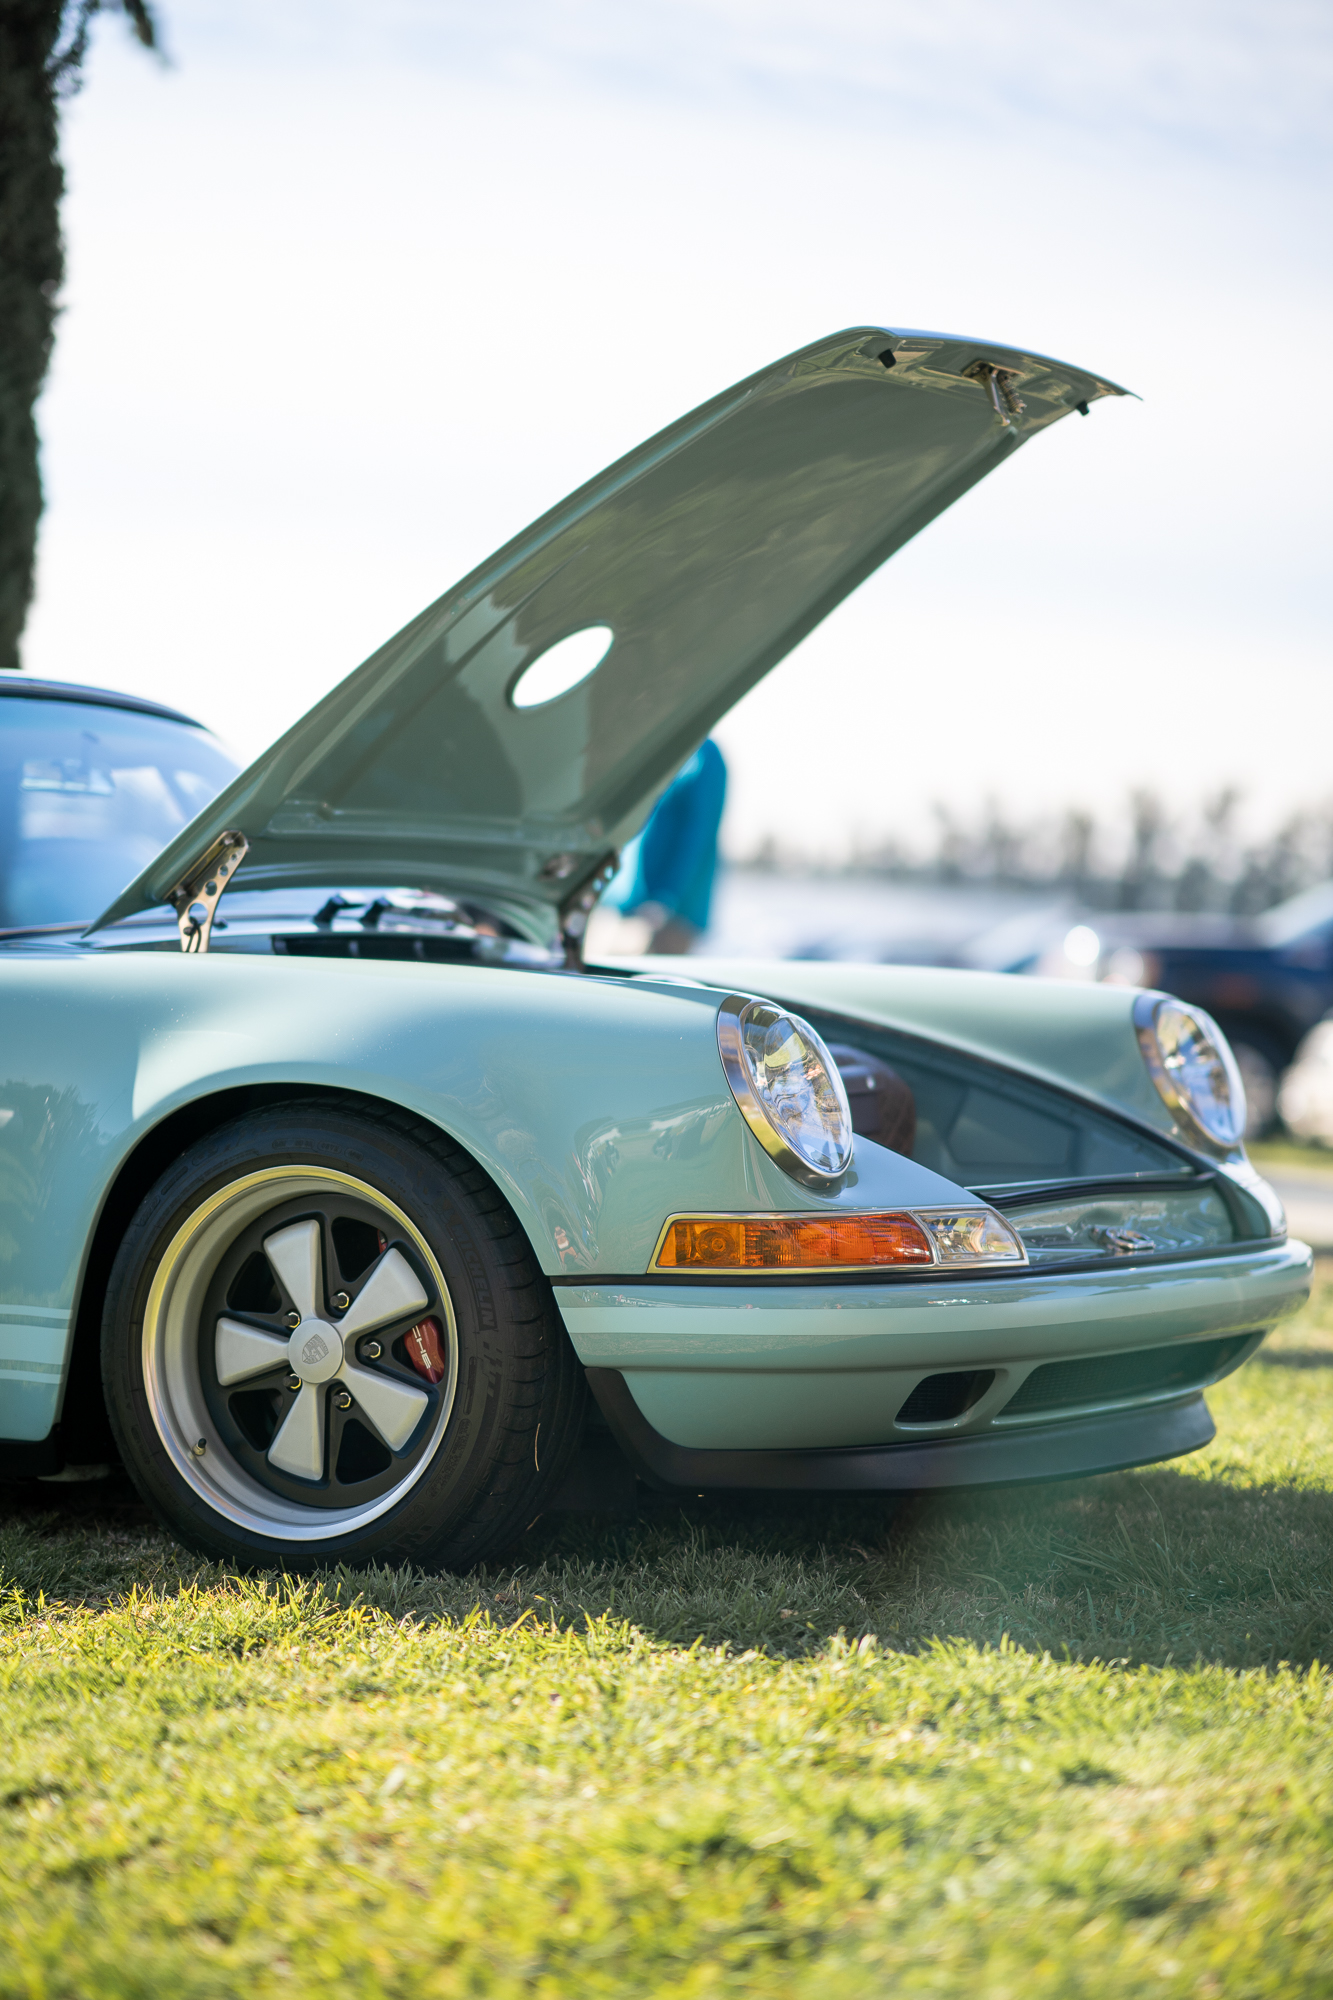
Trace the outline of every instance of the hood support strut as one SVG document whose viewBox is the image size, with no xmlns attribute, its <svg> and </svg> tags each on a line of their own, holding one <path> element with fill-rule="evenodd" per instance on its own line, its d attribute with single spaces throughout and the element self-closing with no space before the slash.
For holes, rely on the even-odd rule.
<svg viewBox="0 0 1333 2000">
<path fill-rule="evenodd" d="M 208 846 L 169 892 L 167 899 L 175 909 L 183 952 L 201 954 L 208 951 L 217 904 L 248 850 L 249 844 L 245 834 L 237 829 L 223 832 Z"/>
<path fill-rule="evenodd" d="M 591 875 L 585 878 L 576 891 L 566 897 L 559 906 L 560 936 L 567 970 L 580 971 L 583 967 L 583 940 L 590 914 L 598 898 L 614 877 L 619 866 L 620 854 L 613 850 L 598 861 Z M 547 873 L 555 874 L 552 864 L 548 864 Z M 557 858 L 557 862 L 565 860 L 563 856 Z"/>
</svg>

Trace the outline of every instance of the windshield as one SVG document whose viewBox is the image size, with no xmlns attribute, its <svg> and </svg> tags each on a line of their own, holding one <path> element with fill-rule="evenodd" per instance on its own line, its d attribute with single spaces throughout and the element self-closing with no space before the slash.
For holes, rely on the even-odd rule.
<svg viewBox="0 0 1333 2000">
<path fill-rule="evenodd" d="M 237 763 L 202 728 L 160 716 L 90 703 L 10 696 L 0 701 L 0 929 L 91 920 L 236 773 Z"/>
</svg>

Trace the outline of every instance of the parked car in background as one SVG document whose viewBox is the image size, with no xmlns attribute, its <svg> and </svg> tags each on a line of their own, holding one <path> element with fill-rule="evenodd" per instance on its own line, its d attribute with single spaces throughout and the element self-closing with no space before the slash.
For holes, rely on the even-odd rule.
<svg viewBox="0 0 1333 2000">
<path fill-rule="evenodd" d="M 909 967 L 665 959 L 585 962 L 586 922 L 624 844 L 716 721 L 880 563 L 1029 438 L 1118 390 L 1086 371 L 973 339 L 859 327 L 780 360 L 679 421 L 560 504 L 415 618 L 171 837 L 98 914 L 68 862 L 123 878 L 124 841 L 151 842 L 220 767 L 183 719 L 54 697 L 15 767 L 30 925 L 0 937 L 0 1460 L 9 1476 L 77 1474 L 117 1452 L 146 1499 L 183 1542 L 224 1560 L 296 1569 L 339 1560 L 465 1567 L 503 1549 L 542 1511 L 635 1475 L 663 1489 L 915 1490 L 1068 1476 L 1177 1456 L 1214 1435 L 1204 1394 L 1308 1296 L 1312 1258 L 1244 1153 L 1240 1082 L 1225 1040 L 1205 1017 L 1159 992 Z M 802 786 L 802 743 L 821 715 L 815 687 L 803 709 L 786 692 L 771 719 L 772 785 Z"/>
<path fill-rule="evenodd" d="M 1326 882 L 1248 920 L 1216 914 L 1089 911 L 1068 900 L 987 891 L 982 885 L 950 885 L 945 890 L 857 885 L 857 908 L 839 927 L 807 925 L 790 948 L 795 958 L 932 965 L 1166 989 L 1206 1009 L 1227 1034 L 1245 1083 L 1248 1106 L 1247 1136 L 1255 1139 L 1271 1128 L 1277 1114 L 1279 1082 L 1303 1037 L 1333 1006 L 1333 883 Z M 834 882 L 832 899 L 853 900 L 846 884 Z M 1017 908 L 994 916 L 1007 897 Z"/>
</svg>

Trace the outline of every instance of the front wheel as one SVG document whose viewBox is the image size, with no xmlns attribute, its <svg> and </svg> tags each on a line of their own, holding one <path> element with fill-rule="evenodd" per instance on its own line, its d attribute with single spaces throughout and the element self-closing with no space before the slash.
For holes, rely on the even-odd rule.
<svg viewBox="0 0 1333 2000">
<path fill-rule="evenodd" d="M 498 1550 L 530 1521 L 579 1440 L 585 1393 L 582 1371 L 557 1320 L 550 1289 L 510 1208 L 475 1164 L 433 1127 L 389 1109 L 356 1111 L 306 1101 L 241 1117 L 187 1151 L 147 1196 L 125 1237 L 107 1288 L 102 1365 L 110 1420 L 131 1477 L 171 1531 L 190 1546 L 219 1559 L 296 1570 L 333 1562 L 409 1561 L 425 1567 L 465 1567 Z"/>
</svg>

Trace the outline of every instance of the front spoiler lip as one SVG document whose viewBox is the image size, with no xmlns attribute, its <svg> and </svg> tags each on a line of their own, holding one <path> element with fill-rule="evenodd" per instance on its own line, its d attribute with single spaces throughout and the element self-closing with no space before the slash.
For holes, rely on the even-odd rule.
<svg viewBox="0 0 1333 2000">
<path fill-rule="evenodd" d="M 639 1478 L 662 1491 L 715 1489 L 826 1492 L 902 1492 L 1030 1483 L 1083 1476 L 1161 1461 L 1199 1449 L 1215 1436 L 1215 1424 L 1199 1389 L 1170 1402 L 1049 1423 L 1033 1429 L 994 1431 L 927 1442 L 817 1449 L 726 1449 L 680 1446 L 663 1437 L 642 1415 L 620 1370 L 590 1367 L 585 1372 L 599 1408 Z"/>
</svg>

